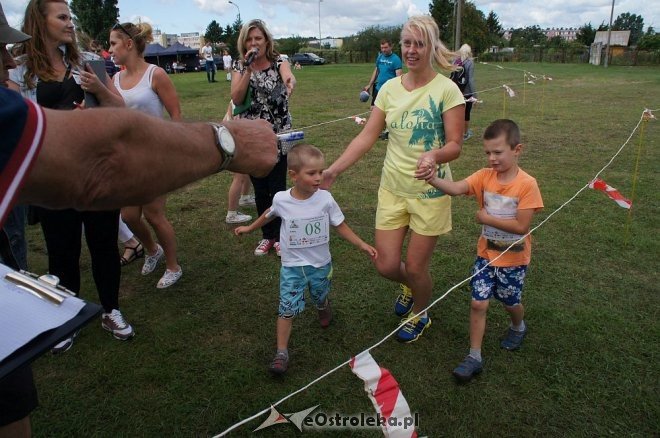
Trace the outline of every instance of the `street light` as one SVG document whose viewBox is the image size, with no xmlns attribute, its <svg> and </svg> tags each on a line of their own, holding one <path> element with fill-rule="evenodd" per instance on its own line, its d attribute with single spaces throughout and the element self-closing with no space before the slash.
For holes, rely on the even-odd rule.
<svg viewBox="0 0 660 438">
<path fill-rule="evenodd" d="M 321 49 L 321 38 L 322 40 L 321 33 L 321 4 L 322 0 L 319 0 L 319 49 Z"/>
<path fill-rule="evenodd" d="M 241 22 L 240 13 L 240 9 L 238 5 L 230 0 L 228 2 L 228 3 L 233 5 L 237 8 L 238 12 L 238 22 Z"/>
</svg>

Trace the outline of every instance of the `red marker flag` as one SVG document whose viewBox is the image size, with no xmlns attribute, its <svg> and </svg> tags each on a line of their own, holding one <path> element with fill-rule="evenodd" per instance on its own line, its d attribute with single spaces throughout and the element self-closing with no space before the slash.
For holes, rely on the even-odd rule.
<svg viewBox="0 0 660 438">
<path fill-rule="evenodd" d="M 616 202 L 620 206 L 627 209 L 630 209 L 632 205 L 632 201 L 626 198 L 616 189 L 608 185 L 606 182 L 599 178 L 592 181 L 589 185 L 589 188 L 602 191 L 610 198 Z"/>
</svg>

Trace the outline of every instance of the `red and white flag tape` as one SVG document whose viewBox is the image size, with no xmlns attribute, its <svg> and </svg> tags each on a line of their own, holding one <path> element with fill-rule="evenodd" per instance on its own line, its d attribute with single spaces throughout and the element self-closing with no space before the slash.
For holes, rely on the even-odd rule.
<svg viewBox="0 0 660 438">
<path fill-rule="evenodd" d="M 616 202 L 620 206 L 627 209 L 630 209 L 632 205 L 632 201 L 626 198 L 616 189 L 608 185 L 604 180 L 598 178 L 589 183 L 589 188 L 602 191 L 610 198 Z"/>
<path fill-rule="evenodd" d="M 409 405 L 400 390 L 398 383 L 388 370 L 379 366 L 367 350 L 351 359 L 350 366 L 354 374 L 364 381 L 366 390 L 378 414 L 383 420 L 381 426 L 385 437 L 392 438 L 417 438 L 417 433 L 415 429 L 415 417 L 411 414 Z"/>
<path fill-rule="evenodd" d="M 515 97 L 515 93 L 514 90 L 507 85 L 503 85 L 503 87 L 511 98 Z"/>
</svg>

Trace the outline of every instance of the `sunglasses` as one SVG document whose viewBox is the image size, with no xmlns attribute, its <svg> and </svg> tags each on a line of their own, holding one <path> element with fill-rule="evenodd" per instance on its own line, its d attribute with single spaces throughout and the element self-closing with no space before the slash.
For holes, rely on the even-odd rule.
<svg viewBox="0 0 660 438">
<path fill-rule="evenodd" d="M 112 28 L 113 32 L 115 30 L 119 30 L 126 34 L 129 38 L 130 39 L 132 39 L 132 35 L 128 32 L 124 26 L 122 26 L 118 21 Z"/>
</svg>

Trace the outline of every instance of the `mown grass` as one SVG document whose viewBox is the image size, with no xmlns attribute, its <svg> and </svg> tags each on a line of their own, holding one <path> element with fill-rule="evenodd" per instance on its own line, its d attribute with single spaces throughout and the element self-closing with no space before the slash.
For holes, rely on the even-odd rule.
<svg viewBox="0 0 660 438">
<path fill-rule="evenodd" d="M 458 386 L 449 372 L 468 350 L 469 287 L 461 286 L 432 310 L 434 324 L 421 340 L 409 346 L 390 341 L 371 352 L 380 365 L 391 370 L 414 412 L 420 414 L 422 436 L 652 436 L 660 433 L 658 294 L 658 171 L 659 121 L 646 123 L 640 153 L 640 131 L 601 177 L 629 197 L 636 177 L 635 207 L 631 215 L 597 191 L 585 190 L 535 233 L 533 255 L 524 295 L 530 332 L 522 350 L 512 354 L 499 349 L 499 338 L 508 324 L 500 305 L 491 306 L 484 345 L 485 373 L 468 385 Z M 333 290 L 336 321 L 329 330 L 321 331 L 314 311 L 306 311 L 293 325 L 290 373 L 283 379 L 272 379 L 265 370 L 274 350 L 274 328 L 278 298 L 279 260 L 273 256 L 257 258 L 251 254 L 259 234 L 236 239 L 224 221 L 229 174 L 219 174 L 184 188 L 170 197 L 168 215 L 176 228 L 184 276 L 177 286 L 160 292 L 154 288 L 159 274 L 142 277 L 137 262 L 123 269 L 121 307 L 138 334 L 132 342 L 116 342 L 95 323 L 83 330 L 73 349 L 57 358 L 46 354 L 34 366 L 42 406 L 33 414 L 35 436 L 210 436 L 263 409 L 381 339 L 399 323 L 391 308 L 398 286 L 379 277 L 364 255 L 336 236 L 331 243 L 335 266 Z M 465 143 L 461 157 L 452 166 L 455 179 L 465 177 L 485 164 L 478 138 L 491 120 L 505 116 L 520 123 L 526 147 L 520 165 L 538 179 L 546 207 L 533 221 L 539 223 L 580 189 L 603 167 L 632 133 L 644 108 L 660 108 L 660 78 L 657 68 L 611 67 L 607 69 L 584 65 L 504 64 L 505 69 L 478 63 L 476 73 L 478 90 L 498 88 L 481 94 L 471 122 L 476 136 Z M 335 159 L 361 127 L 345 117 L 368 111 L 368 105 L 359 102 L 358 94 L 373 69 L 371 64 L 310 67 L 295 72 L 299 82 L 290 104 L 296 128 L 305 128 L 306 140 L 324 149 L 328 163 Z M 332 191 L 351 225 L 365 240 L 372 241 L 376 194 L 386 144 L 379 141 L 365 158 L 339 178 Z M 432 262 L 436 298 L 468 275 L 480 226 L 474 222 L 474 199 L 454 199 L 454 231 L 440 238 Z M 322 411 L 349 414 L 374 411 L 360 382 L 346 367 L 280 406 L 282 412 L 295 412 L 319 404 Z M 222 119 L 229 99 L 229 82 L 208 84 L 203 72 L 173 76 L 187 120 Z M 30 229 L 31 267 L 37 272 L 45 271 L 44 247 L 38 228 Z M 84 297 L 96 301 L 88 259 L 84 258 Z M 523 70 L 550 77 L 554 80 L 523 87 Z M 325 432 L 324 436 L 380 436 L 378 430 Z M 256 435 L 294 436 L 292 427 L 274 426 Z M 247 436 L 266 418 L 262 416 L 231 435 Z M 501 84 L 508 84 L 519 94 L 505 98 Z"/>
</svg>

